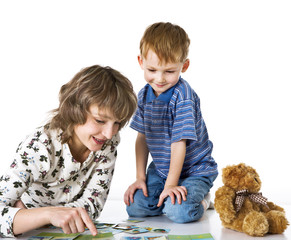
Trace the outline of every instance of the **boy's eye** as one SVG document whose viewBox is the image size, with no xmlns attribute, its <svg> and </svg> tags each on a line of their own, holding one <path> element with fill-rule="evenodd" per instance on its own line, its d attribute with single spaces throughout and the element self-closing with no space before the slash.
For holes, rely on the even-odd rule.
<svg viewBox="0 0 291 240">
<path fill-rule="evenodd" d="M 171 73 L 169 74 L 176 72 L 174 71 L 170 70 L 172 71 L 169 70 L 167 71 L 165 72 L 167 73 Z"/>
<path fill-rule="evenodd" d="M 157 71 L 153 69 L 148 69 L 148 71 L 153 72 Z"/>
</svg>

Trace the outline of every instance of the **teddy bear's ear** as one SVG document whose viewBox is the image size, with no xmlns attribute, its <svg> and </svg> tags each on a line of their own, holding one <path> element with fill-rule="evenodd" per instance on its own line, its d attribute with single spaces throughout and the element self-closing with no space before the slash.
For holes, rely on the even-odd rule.
<svg viewBox="0 0 291 240">
<path fill-rule="evenodd" d="M 228 177 L 228 176 L 233 174 L 235 172 L 239 171 L 241 169 L 246 167 L 244 163 L 241 163 L 237 165 L 229 165 L 224 168 L 223 167 L 222 174 L 224 177 Z"/>
<path fill-rule="evenodd" d="M 242 173 L 246 167 L 247 166 L 243 163 L 241 163 L 237 165 L 230 165 L 225 167 L 222 171 L 222 180 L 225 185 L 227 185 L 231 184 L 232 186 L 233 187 L 238 184 L 239 179 Z"/>
</svg>

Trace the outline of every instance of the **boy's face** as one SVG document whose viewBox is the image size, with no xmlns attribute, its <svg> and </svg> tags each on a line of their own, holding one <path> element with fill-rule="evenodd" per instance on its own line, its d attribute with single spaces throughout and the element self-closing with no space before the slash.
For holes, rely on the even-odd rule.
<svg viewBox="0 0 291 240">
<path fill-rule="evenodd" d="M 185 72 L 189 66 L 189 62 L 188 58 L 184 63 L 177 62 L 179 63 L 166 63 L 160 60 L 156 53 L 150 49 L 147 54 L 146 58 L 142 58 L 141 56 L 138 56 L 138 60 L 141 67 L 144 72 L 145 79 L 154 90 L 156 96 L 158 96 L 173 86 L 178 82 L 179 78 L 181 72 Z"/>
</svg>

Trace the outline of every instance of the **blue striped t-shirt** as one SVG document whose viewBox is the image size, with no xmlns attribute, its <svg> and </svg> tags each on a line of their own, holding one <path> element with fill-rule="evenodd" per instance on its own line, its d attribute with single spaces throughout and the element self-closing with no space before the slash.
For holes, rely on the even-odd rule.
<svg viewBox="0 0 291 240">
<path fill-rule="evenodd" d="M 177 84 L 163 93 L 156 97 L 152 88 L 149 84 L 140 90 L 138 97 L 138 108 L 131 122 L 130 127 L 146 136 L 147 145 L 160 177 L 167 178 L 170 164 L 171 154 L 171 143 L 186 139 L 186 154 L 180 178 L 184 178 L 190 176 L 209 176 L 217 174 L 217 164 L 211 156 L 213 146 L 208 137 L 207 129 L 201 114 L 200 105 L 200 99 L 191 87 L 188 82 L 180 77 Z"/>
</svg>

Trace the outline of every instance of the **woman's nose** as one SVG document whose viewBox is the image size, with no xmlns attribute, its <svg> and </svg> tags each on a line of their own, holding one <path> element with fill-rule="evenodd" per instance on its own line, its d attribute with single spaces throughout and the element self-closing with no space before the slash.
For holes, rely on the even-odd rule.
<svg viewBox="0 0 291 240">
<path fill-rule="evenodd" d="M 115 133 L 114 132 L 114 126 L 111 126 L 107 125 L 105 126 L 104 127 L 102 133 L 107 139 L 111 139 Z"/>
</svg>

